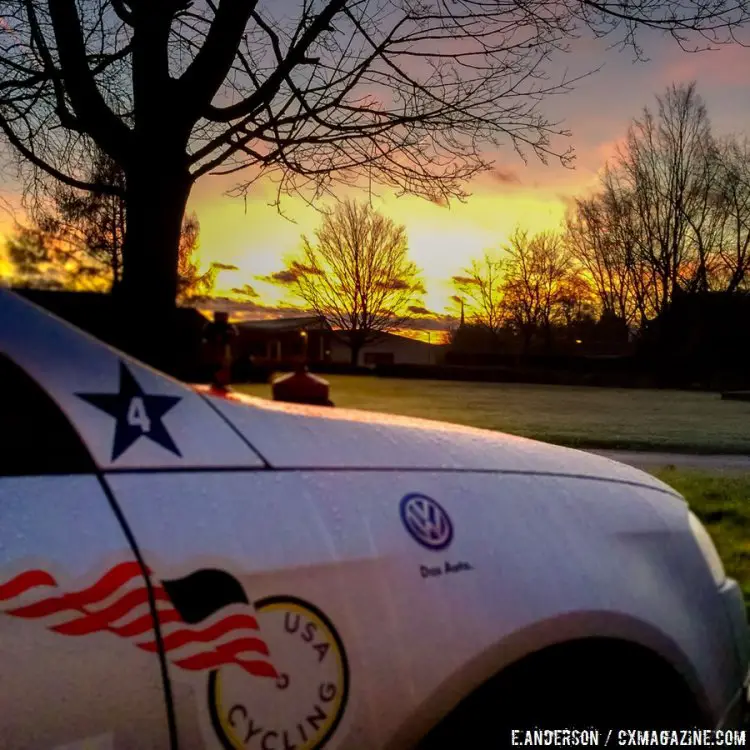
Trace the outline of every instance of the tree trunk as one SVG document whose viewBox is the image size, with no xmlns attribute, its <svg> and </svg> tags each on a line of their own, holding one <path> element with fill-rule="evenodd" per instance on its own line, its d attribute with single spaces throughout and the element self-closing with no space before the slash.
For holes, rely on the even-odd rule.
<svg viewBox="0 0 750 750">
<path fill-rule="evenodd" d="M 553 339 L 552 326 L 550 322 L 545 322 L 543 327 L 544 333 L 544 339 L 545 353 L 550 354 L 553 348 Z"/>
<path fill-rule="evenodd" d="M 134 168 L 129 169 L 126 176 L 126 199 L 127 223 L 122 255 L 122 276 L 117 291 L 123 337 L 129 352 L 152 365 L 170 370 L 179 353 L 169 351 L 176 306 L 178 253 L 181 227 L 191 184 L 187 170 L 171 167 L 168 160 L 154 156 L 151 160 L 140 155 Z"/>
<path fill-rule="evenodd" d="M 350 362 L 352 366 L 359 366 L 359 356 L 362 345 L 359 343 L 350 343 L 350 347 L 351 357 Z"/>
<path fill-rule="evenodd" d="M 522 342 L 522 359 L 525 361 L 529 354 L 530 353 L 533 331 L 530 325 L 523 325 L 521 330 Z"/>
<path fill-rule="evenodd" d="M 152 173 L 140 174 L 136 171 L 128 175 L 128 184 L 126 196 L 127 224 L 123 248 L 122 297 L 129 304 L 158 311 L 169 311 L 175 307 L 177 291 L 177 265 L 180 235 L 183 218 L 190 190 L 188 175 L 172 175 L 160 173 L 161 165 L 157 162 Z"/>
</svg>

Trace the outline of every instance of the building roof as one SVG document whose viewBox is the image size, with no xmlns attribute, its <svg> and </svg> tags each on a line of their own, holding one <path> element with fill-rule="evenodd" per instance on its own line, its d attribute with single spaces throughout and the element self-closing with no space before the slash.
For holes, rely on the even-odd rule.
<svg viewBox="0 0 750 750">
<path fill-rule="evenodd" d="M 406 336 L 393 332 L 384 332 L 379 335 L 376 341 L 372 342 L 375 344 L 384 344 L 388 342 L 396 344 L 412 344 L 417 347 L 427 347 L 434 348 L 440 346 L 439 344 L 433 344 L 410 336 Z"/>
<path fill-rule="evenodd" d="M 430 349 L 434 350 L 445 347 L 445 344 L 432 343 L 409 336 L 407 336 L 392 332 L 382 332 L 376 340 L 367 344 L 366 348 L 374 347 L 381 348 L 391 345 L 398 346 L 411 346 L 415 348 Z"/>
<path fill-rule="evenodd" d="M 245 330 L 275 332 L 295 331 L 305 329 L 318 329 L 326 327 L 323 321 L 319 318 L 315 316 L 307 316 L 309 317 L 285 318 L 238 322 L 235 325 L 240 331 Z"/>
<path fill-rule="evenodd" d="M 238 322 L 234 325 L 240 331 L 271 333 L 279 333 L 300 331 L 304 329 L 311 330 L 329 329 L 324 320 L 315 316 L 304 316 L 306 317 L 282 318 Z M 439 348 L 445 345 L 429 343 L 421 340 L 391 332 L 385 332 L 380 334 L 376 341 L 371 343 L 381 346 L 388 343 L 405 345 L 409 344 L 416 347 Z"/>
</svg>

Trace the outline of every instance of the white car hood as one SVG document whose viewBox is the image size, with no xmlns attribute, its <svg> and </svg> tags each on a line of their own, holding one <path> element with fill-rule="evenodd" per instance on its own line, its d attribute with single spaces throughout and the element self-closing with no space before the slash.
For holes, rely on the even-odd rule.
<svg viewBox="0 0 750 750">
<path fill-rule="evenodd" d="M 104 471 L 178 468 L 317 469 L 477 471 L 575 476 L 639 484 L 676 495 L 669 487 L 648 474 L 603 457 L 499 433 L 440 422 L 361 411 L 280 403 L 230 392 L 227 397 L 212 396 L 209 388 L 189 387 L 126 356 L 14 294 L 0 289 L 0 352 L 7 355 L 41 385 L 59 405 L 88 446 L 97 465 Z M 144 406 L 156 402 L 171 405 L 146 416 L 159 420 L 159 432 L 134 433 L 122 449 L 117 449 L 117 434 L 126 420 L 125 411 L 111 408 L 106 404 L 126 404 L 135 394 Z"/>
<path fill-rule="evenodd" d="M 577 476 L 645 485 L 675 495 L 675 491 L 651 475 L 634 468 L 594 454 L 487 430 L 429 420 L 333 407 L 318 407 L 283 403 L 232 393 L 227 397 L 217 397 L 206 393 L 206 397 L 237 429 L 271 467 L 287 469 L 365 469 L 482 471 Z"/>
</svg>

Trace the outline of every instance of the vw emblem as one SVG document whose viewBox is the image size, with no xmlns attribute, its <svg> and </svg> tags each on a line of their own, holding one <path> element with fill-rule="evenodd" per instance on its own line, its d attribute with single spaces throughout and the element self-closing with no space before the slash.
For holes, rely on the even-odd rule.
<svg viewBox="0 0 750 750">
<path fill-rule="evenodd" d="M 407 531 L 420 545 L 433 550 L 441 550 L 445 548 L 451 543 L 453 535 L 452 523 L 446 511 L 434 500 L 422 494 L 413 493 L 407 495 L 401 500 L 400 507 L 401 519 Z"/>
</svg>

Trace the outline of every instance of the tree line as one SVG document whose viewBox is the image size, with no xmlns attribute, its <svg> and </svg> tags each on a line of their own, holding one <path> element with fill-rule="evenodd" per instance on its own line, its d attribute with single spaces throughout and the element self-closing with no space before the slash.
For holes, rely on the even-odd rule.
<svg viewBox="0 0 750 750">
<path fill-rule="evenodd" d="M 122 198 L 127 214 L 118 297 L 143 329 L 138 342 L 147 357 L 161 349 L 160 334 L 148 324 L 156 313 L 167 325 L 178 294 L 179 248 L 185 210 L 193 185 L 208 174 L 238 175 L 232 194 L 246 196 L 260 177 L 275 177 L 279 196 L 298 194 L 312 200 L 331 193 L 335 185 L 364 179 L 440 203 L 463 194 L 467 179 L 492 167 L 490 154 L 503 146 L 568 163 L 573 154 L 559 143 L 569 133 L 547 118 L 539 106 L 547 96 L 569 90 L 578 81 L 563 74 L 559 61 L 569 41 L 586 34 L 641 53 L 638 39 L 641 28 L 657 30 L 691 51 L 733 42 L 750 15 L 748 0 L 671 0 L 627 5 L 565 0 L 551 12 L 547 0 L 463 3 L 362 0 L 326 0 L 298 3 L 293 11 L 283 3 L 232 0 L 209 2 L 122 0 L 5 0 L 0 37 L 0 135 L 26 187 L 47 176 L 73 189 Z M 101 179 L 88 168 L 95 148 L 104 153 L 124 174 L 122 185 Z"/>
<path fill-rule="evenodd" d="M 454 319 L 462 322 L 452 326 L 452 341 L 488 351 L 554 351 L 556 341 L 583 343 L 586 336 L 616 339 L 622 344 L 654 327 L 677 296 L 722 292 L 728 295 L 746 295 L 750 287 L 750 148 L 747 141 L 733 136 L 718 138 L 713 134 L 706 107 L 693 83 L 670 86 L 657 100 L 656 110 L 645 107 L 640 117 L 633 120 L 613 160 L 604 167 L 597 191 L 574 200 L 560 229 L 533 234 L 519 227 L 502 247 L 475 259 L 453 279 Z M 418 268 L 408 261 L 405 231 L 367 207 L 346 203 L 341 208 L 326 213 L 315 244 L 304 238 L 305 254 L 273 279 L 294 289 L 296 296 L 347 334 L 355 362 L 357 350 L 381 331 L 399 329 L 407 319 L 437 317 L 421 304 L 424 288 Z"/>
<path fill-rule="evenodd" d="M 657 99 L 657 112 L 645 108 L 641 117 L 633 122 L 613 164 L 605 169 L 598 194 L 577 200 L 567 224 L 566 238 L 572 257 L 586 273 L 601 310 L 638 327 L 658 317 L 679 293 L 720 291 L 731 293 L 747 291 L 750 258 L 750 150 L 747 140 L 734 137 L 715 138 L 705 105 L 693 84 L 671 87 Z"/>
<path fill-rule="evenodd" d="M 502 253 L 475 260 L 462 276 L 453 277 L 460 301 L 466 305 L 472 323 L 494 337 L 509 329 L 520 339 L 523 351 L 528 351 L 534 339 L 549 351 L 554 331 L 570 330 L 595 321 L 607 322 L 611 329 L 637 337 L 654 328 L 678 296 L 721 292 L 727 295 L 745 295 L 750 287 L 750 150 L 746 139 L 735 136 L 715 137 L 705 104 L 693 83 L 670 86 L 658 99 L 655 111 L 648 107 L 631 123 L 624 140 L 602 172 L 597 189 L 592 194 L 575 199 L 560 230 L 533 235 L 518 229 Z"/>
<path fill-rule="evenodd" d="M 575 198 L 560 229 L 533 234 L 519 227 L 502 247 L 475 259 L 453 279 L 453 341 L 459 342 L 458 320 L 464 342 L 493 351 L 510 346 L 523 352 L 552 350 L 559 339 L 579 341 L 597 331 L 626 338 L 639 335 L 661 317 L 677 295 L 722 292 L 731 295 L 747 295 L 750 279 L 750 148 L 744 139 L 714 136 L 704 102 L 692 84 L 670 86 L 658 99 L 655 112 L 648 107 L 632 122 L 613 160 L 602 170 L 599 187 L 591 195 Z M 350 347 L 356 364 L 361 348 L 386 332 L 419 325 L 418 320 L 445 316 L 423 307 L 425 289 L 421 270 L 409 259 L 407 231 L 366 204 L 349 200 L 323 212 L 322 222 L 312 238 L 302 237 L 302 252 L 285 267 L 265 280 L 286 286 L 306 308 L 328 321 Z M 78 280 L 105 277 L 113 289 L 119 283 L 126 223 L 123 197 L 82 191 L 52 182 L 29 203 L 35 224 L 12 239 L 8 248 L 20 279 L 41 278 L 40 271 L 53 266 L 57 274 Z M 180 296 L 210 292 L 219 263 L 202 274 L 192 258 L 197 245 L 199 225 L 195 216 L 184 220 L 180 243 Z M 89 179 L 116 185 L 124 178 L 118 165 L 102 152 L 96 152 Z"/>
</svg>

